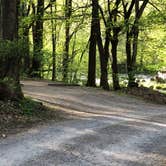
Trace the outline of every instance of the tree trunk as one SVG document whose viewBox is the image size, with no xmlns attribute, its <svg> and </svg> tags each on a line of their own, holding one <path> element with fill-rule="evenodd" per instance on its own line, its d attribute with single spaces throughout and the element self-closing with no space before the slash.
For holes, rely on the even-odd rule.
<svg viewBox="0 0 166 166">
<path fill-rule="evenodd" d="M 110 45 L 110 31 L 111 31 L 109 27 L 106 28 L 105 37 L 105 44 L 104 45 L 105 57 L 106 63 L 105 61 L 106 65 L 107 67 L 108 65 L 108 61 L 110 57 L 110 53 L 109 49 Z M 107 70 L 107 72 L 108 72 L 108 71 Z"/>
<path fill-rule="evenodd" d="M 139 29 L 139 19 L 140 19 L 149 0 L 144 0 L 140 7 L 139 4 L 139 0 L 138 1 L 136 0 L 135 3 L 135 17 L 134 21 L 133 26 L 132 25 L 130 29 L 129 26 L 126 35 L 126 47 L 127 63 L 128 79 L 129 79 L 128 86 L 129 87 L 137 87 L 138 85 L 135 81 L 135 75 L 136 69 L 135 71 L 136 66 L 137 50 L 138 41 Z M 130 16 L 125 16 L 125 20 L 127 24 Z"/>
<path fill-rule="evenodd" d="M 132 61 L 132 51 L 131 44 L 132 44 L 131 42 L 132 36 L 129 30 L 128 30 L 126 34 L 126 48 L 127 62 L 127 66 L 128 80 L 129 81 L 128 84 L 129 87 L 132 87 L 133 83 L 134 82 L 135 82 L 134 74 L 133 70 Z"/>
<path fill-rule="evenodd" d="M 25 24 L 22 28 L 22 34 L 18 37 L 21 38 L 23 40 L 24 48 L 25 48 L 24 53 L 23 62 L 22 67 L 23 65 L 23 72 L 27 74 L 28 77 L 30 74 L 31 61 L 30 54 L 30 49 L 29 44 L 30 46 L 29 37 L 29 31 L 31 27 L 29 24 Z M 20 4 L 19 10 L 19 14 L 20 20 L 23 19 L 27 18 L 29 15 L 30 10 L 30 6 L 29 2 L 25 1 L 21 1 Z"/>
<path fill-rule="evenodd" d="M 36 19 L 33 26 L 33 57 L 32 64 L 31 75 L 32 77 L 36 77 L 41 78 L 41 69 L 42 65 L 43 51 L 42 53 L 43 45 L 43 24 L 44 8 L 44 0 L 38 0 L 37 7 Z"/>
<path fill-rule="evenodd" d="M 72 13 L 72 0 L 66 0 L 65 5 L 65 20 L 66 18 L 65 27 L 65 43 L 64 50 L 63 65 L 63 80 L 64 82 L 68 82 L 68 72 L 69 60 L 69 56 L 70 40 L 70 24 L 71 26 L 70 20 Z"/>
<path fill-rule="evenodd" d="M 92 0 L 92 14 L 91 29 L 90 38 L 89 53 L 88 70 L 88 78 L 87 83 L 86 85 L 90 87 L 96 87 L 96 51 L 97 37 L 96 30 L 97 32 L 96 28 L 97 22 L 96 22 L 98 15 L 98 5 L 96 8 L 96 0 Z"/>
<path fill-rule="evenodd" d="M 128 68 L 129 82 L 128 86 L 131 87 L 137 87 L 138 85 L 135 81 L 136 64 L 137 53 L 138 39 L 139 31 L 138 27 L 134 27 L 133 32 L 134 30 L 133 34 L 133 38 L 132 49 L 132 54 Z"/>
<path fill-rule="evenodd" d="M 94 28 L 93 24 L 92 22 L 91 32 L 90 41 L 89 50 L 89 54 L 88 69 L 88 78 L 87 83 L 86 85 L 90 87 L 96 87 L 96 44 L 97 44 L 95 31 Z"/>
<path fill-rule="evenodd" d="M 24 57 L 24 61 L 23 66 L 24 64 L 23 69 L 24 67 L 23 71 L 29 76 L 30 74 L 31 60 L 30 56 L 30 52 L 29 43 L 30 45 L 29 38 L 29 28 L 25 28 L 23 33 L 23 37 L 24 43 L 26 49 L 25 52 L 26 50 Z"/>
<path fill-rule="evenodd" d="M 108 77 L 108 73 L 107 69 L 108 63 L 107 53 L 106 55 L 105 50 L 103 46 L 101 36 L 99 35 L 97 39 L 98 46 L 99 50 L 100 58 L 100 67 L 101 71 L 100 84 L 101 87 L 106 90 L 109 90 Z"/>
<path fill-rule="evenodd" d="M 57 10 L 56 7 L 56 1 L 52 4 L 51 5 L 51 13 L 52 17 L 51 21 L 52 31 L 52 81 L 55 81 L 56 79 L 56 21 L 53 20 L 53 17 L 54 13 L 53 15 L 54 11 L 56 16 L 56 10 Z M 53 10 L 53 6 L 54 8 L 55 10 Z"/>
<path fill-rule="evenodd" d="M 112 48 L 111 50 L 112 54 L 112 73 L 113 85 L 113 89 L 115 90 L 119 90 L 120 88 L 119 82 L 119 78 L 118 73 L 119 75 L 118 69 L 117 54 L 117 50 L 119 39 L 118 41 L 118 36 L 121 29 L 118 25 L 117 27 L 117 25 L 118 9 L 121 1 L 120 0 L 116 0 L 115 6 L 116 6 L 114 13 L 111 20 L 112 20 L 115 25 L 113 26 L 112 31 L 112 36 L 111 40 Z"/>
<path fill-rule="evenodd" d="M 92 86 L 97 86 L 95 85 L 96 69 L 96 43 L 98 46 L 100 58 L 100 67 L 101 73 L 100 82 L 100 86 L 104 89 L 109 90 L 108 79 L 108 74 L 107 69 L 108 61 L 105 52 L 104 47 L 102 42 L 101 33 L 100 23 L 99 12 L 99 7 L 98 0 L 92 0 L 92 15 L 91 32 L 89 52 L 89 66 L 88 81 L 87 85 Z M 89 84 L 89 80 L 91 81 Z"/>
<path fill-rule="evenodd" d="M 20 87 L 19 78 L 19 74 L 20 58 L 20 54 L 19 56 L 16 49 L 14 54 L 14 52 L 13 51 L 13 55 L 9 55 L 5 57 L 1 57 L 0 65 L 1 64 L 3 64 L 4 67 L 1 68 L 1 80 L 7 80 L 7 84 L 5 86 L 4 83 L 2 83 L 0 85 L 1 90 L 3 90 L 6 91 L 1 87 L 6 87 L 7 92 L 9 90 L 11 91 L 5 95 L 7 95 L 8 96 L 4 96 L 8 99 L 19 99 L 23 97 L 23 95 Z M 12 0 L 1 0 L 1 15 L 0 22 L 2 23 L 1 28 L 2 28 L 1 33 L 1 39 L 4 41 L 10 41 L 15 43 L 13 44 L 17 44 L 18 34 L 18 15 L 17 6 L 19 1 L 15 0 L 11 1 Z M 10 84 L 12 85 L 12 89 L 10 88 Z M 0 93 L 1 94 L 3 95 L 3 91 Z M 8 48 L 11 49 L 13 48 Z"/>
<path fill-rule="evenodd" d="M 117 29 L 113 29 L 113 36 L 111 40 L 112 48 L 111 50 L 112 54 L 112 73 L 113 85 L 113 89 L 115 90 L 119 90 L 120 88 L 119 82 L 118 71 L 117 59 L 117 55 L 118 39 L 118 34 L 116 30 Z"/>
<path fill-rule="evenodd" d="M 133 37 L 132 50 L 132 55 L 131 64 L 133 72 L 132 76 L 133 76 L 132 80 L 129 81 L 129 87 L 134 87 L 132 86 L 136 87 L 135 86 L 137 87 L 139 85 L 135 82 L 135 78 L 136 64 L 137 55 L 138 39 L 139 31 L 139 27 L 138 23 L 139 25 L 138 19 L 139 5 L 139 1 L 136 1 L 135 4 L 135 22 L 132 28 Z"/>
<path fill-rule="evenodd" d="M 3 27 L 2 24 L 3 26 L 2 22 L 3 16 L 2 4 L 2 0 L 0 0 L 0 41 L 2 39 L 3 33 Z"/>
<path fill-rule="evenodd" d="M 97 43 L 99 51 L 100 59 L 100 68 L 101 72 L 100 81 L 100 85 L 103 89 L 108 90 L 109 90 L 108 77 L 108 73 L 107 69 L 108 65 L 108 58 L 105 52 L 104 47 L 102 42 L 101 33 L 100 21 L 99 12 L 99 7 L 98 0 L 94 2 L 94 7 L 98 9 L 97 11 L 96 26 Z"/>
</svg>

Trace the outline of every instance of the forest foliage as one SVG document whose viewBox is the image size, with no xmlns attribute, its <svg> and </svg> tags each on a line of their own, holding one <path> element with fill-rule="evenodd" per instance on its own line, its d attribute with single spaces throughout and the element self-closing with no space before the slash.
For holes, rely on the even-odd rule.
<svg viewBox="0 0 166 166">
<path fill-rule="evenodd" d="M 8 65 L 19 66 L 18 72 L 21 73 L 21 77 L 26 77 L 48 79 L 70 83 L 75 83 L 84 84 L 88 86 L 95 86 L 98 84 L 105 89 L 109 89 L 110 83 L 115 90 L 120 89 L 121 83 L 121 75 L 128 75 L 128 86 L 138 86 L 135 79 L 135 74 L 154 74 L 158 71 L 163 69 L 166 65 L 166 26 L 165 22 L 166 14 L 166 2 L 163 0 L 78 0 L 25 0 L 15 1 L 15 17 L 8 18 L 4 9 L 10 1 L 1 0 L 1 20 L 0 18 L 1 25 L 10 25 L 10 20 L 15 19 L 17 35 L 14 39 L 6 38 L 2 35 L 6 31 L 5 27 L 1 26 L 0 56 L 6 58 L 1 58 L 0 63 L 5 66 L 0 69 L 3 74 L 6 70 L 6 61 L 9 61 L 9 56 L 16 57 L 18 64 L 12 63 Z M 2 74 L 1 79 L 12 76 Z"/>
</svg>

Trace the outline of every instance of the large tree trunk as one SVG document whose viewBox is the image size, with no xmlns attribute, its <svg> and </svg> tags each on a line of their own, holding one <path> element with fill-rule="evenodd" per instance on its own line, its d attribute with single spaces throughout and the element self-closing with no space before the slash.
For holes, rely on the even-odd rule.
<svg viewBox="0 0 166 166">
<path fill-rule="evenodd" d="M 3 31 L 3 27 L 2 24 L 3 26 L 2 21 L 3 16 L 2 7 L 2 0 L 0 0 L 0 41 L 2 39 Z"/>
<path fill-rule="evenodd" d="M 5 40 L 10 40 L 12 41 L 16 39 L 18 35 L 17 30 L 17 10 L 16 5 L 17 7 L 17 1 L 15 0 L 12 1 L 8 0 L 2 0 L 2 30 L 3 28 L 2 39 Z"/>
<path fill-rule="evenodd" d="M 1 83 L 0 86 L 1 91 L 0 94 L 3 94 L 5 90 L 5 89 L 2 88 L 5 87 L 8 92 L 10 89 L 10 92 L 5 94 L 8 96 L 4 96 L 8 99 L 18 99 L 23 97 L 20 86 L 19 81 L 19 71 L 20 61 L 20 57 L 17 52 L 19 51 L 15 50 L 14 49 L 13 55 L 10 55 L 3 57 L 2 55 L 0 62 L 1 66 L 0 67 L 0 79 L 4 81 L 5 80 L 6 81 L 7 79 L 7 84 Z M 17 44 L 18 34 L 18 10 L 17 6 L 19 1 L 15 0 L 11 1 L 12 0 L 1 0 L 1 15 L 0 19 L 1 25 L 1 36 L 0 36 L 3 42 L 8 41 L 14 42 L 14 44 Z M 12 89 L 9 87 L 11 87 L 10 84 L 12 85 Z M 9 50 L 11 49 L 13 48 L 9 48 Z M 11 50 L 10 53 L 11 54 Z"/>
<path fill-rule="evenodd" d="M 15 42 L 18 36 L 17 21 L 17 10 L 16 5 L 17 7 L 17 1 L 15 0 L 11 2 L 8 0 L 2 0 L 2 40 L 7 40 Z M 18 59 L 14 59 L 17 57 L 7 56 L 9 57 L 4 57 L 5 59 L 5 68 L 3 72 L 2 77 L 11 77 L 15 80 L 18 80 L 18 66 L 16 66 L 18 62 Z"/>
</svg>

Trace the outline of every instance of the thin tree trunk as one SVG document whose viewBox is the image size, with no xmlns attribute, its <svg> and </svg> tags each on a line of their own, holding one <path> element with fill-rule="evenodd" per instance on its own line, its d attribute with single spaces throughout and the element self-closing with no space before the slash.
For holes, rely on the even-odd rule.
<svg viewBox="0 0 166 166">
<path fill-rule="evenodd" d="M 29 28 L 25 28 L 23 34 L 23 38 L 26 50 L 25 49 L 26 53 L 24 57 L 24 71 L 29 77 L 30 71 L 30 67 L 31 63 L 30 52 L 29 43 L 30 45 L 29 38 Z"/>
<path fill-rule="evenodd" d="M 52 18 L 51 20 L 52 30 L 52 81 L 55 81 L 56 79 L 56 37 L 57 39 L 56 34 L 56 20 L 55 22 Z M 51 5 L 51 14 L 53 18 L 53 11 L 56 15 L 56 9 L 57 11 L 56 6 L 56 1 L 52 4 Z M 55 10 L 53 10 L 53 5 L 54 7 Z"/>
<path fill-rule="evenodd" d="M 132 67 L 132 55 L 131 40 L 132 36 L 131 35 L 129 31 L 129 29 L 126 34 L 126 48 L 127 62 L 127 67 L 128 77 L 129 83 L 128 81 L 128 86 L 131 86 L 133 82 L 135 79 L 134 80 L 134 75 Z"/>
<path fill-rule="evenodd" d="M 29 44 L 30 46 L 29 37 L 29 31 L 31 27 L 29 24 L 25 24 L 22 28 L 21 26 L 23 32 L 22 33 L 19 37 L 20 38 L 23 40 L 25 50 L 24 51 L 24 57 L 22 58 L 23 60 L 23 72 L 27 74 L 27 76 L 30 76 L 31 59 L 30 56 L 30 49 Z M 23 19 L 28 17 L 30 12 L 30 6 L 29 2 L 25 1 L 21 1 L 20 4 L 19 11 L 19 15 L 20 19 Z"/>
<path fill-rule="evenodd" d="M 117 29 L 113 30 L 113 38 L 111 39 L 112 49 L 111 48 L 112 56 L 112 73 L 113 85 L 113 89 L 115 90 L 119 90 L 120 88 L 119 82 L 119 78 L 118 73 L 119 73 L 118 71 L 117 56 L 118 39 L 118 32 L 115 30 Z"/>
<path fill-rule="evenodd" d="M 108 29 L 110 28 L 109 34 L 112 30 L 111 40 L 110 38 L 111 42 L 112 50 L 111 48 L 112 57 L 112 72 L 113 88 L 114 90 L 118 90 L 120 89 L 119 78 L 118 73 L 119 75 L 118 68 L 117 51 L 118 44 L 119 40 L 118 41 L 119 32 L 121 31 L 121 27 L 117 25 L 118 21 L 118 12 L 119 6 L 121 2 L 121 0 L 116 0 L 115 3 L 115 7 L 111 12 L 110 8 L 110 3 L 112 2 L 108 1 L 109 16 L 109 20 L 110 24 L 112 21 L 113 26 L 109 25 L 110 27 Z"/>
<path fill-rule="evenodd" d="M 139 29 L 139 25 L 138 25 L 139 23 L 137 17 L 138 19 L 139 5 L 139 1 L 136 1 L 135 4 L 135 18 L 136 16 L 135 24 L 133 26 L 133 46 L 132 44 L 133 49 L 131 50 L 133 50 L 132 55 L 132 67 L 135 72 L 136 69 L 136 63 L 137 55 L 138 43 Z M 132 82 L 136 85 L 134 86 L 138 86 L 139 85 L 135 83 L 135 79 L 134 77 L 134 82 Z"/>
<path fill-rule="evenodd" d="M 34 52 L 32 63 L 32 67 L 31 74 L 32 77 L 39 77 L 40 79 L 41 75 L 41 69 L 42 65 L 43 51 L 42 53 L 43 45 L 43 23 L 44 7 L 44 0 L 38 0 L 37 7 L 36 17 L 37 17 L 34 23 L 33 28 L 33 44 L 34 48 L 33 52 Z"/>
<path fill-rule="evenodd" d="M 104 46 L 105 56 L 106 60 L 105 58 L 106 62 L 105 61 L 106 65 L 107 67 L 108 65 L 108 61 L 110 57 L 110 53 L 109 49 L 110 45 L 110 31 L 111 31 L 109 27 L 106 28 L 105 37 L 105 42 Z"/>
<path fill-rule="evenodd" d="M 128 26 L 128 29 L 126 33 L 126 47 L 127 63 L 128 77 L 129 81 L 128 83 L 128 87 L 137 87 L 138 85 L 135 81 L 135 75 L 136 69 L 135 71 L 136 65 L 137 51 L 138 39 L 139 31 L 139 27 L 138 22 L 139 24 L 139 19 L 140 19 L 149 0 L 144 0 L 140 7 L 139 6 L 139 1 L 136 0 L 134 3 L 135 5 L 135 18 L 133 26 L 130 29 Z M 125 13 L 125 19 L 126 23 L 128 23 L 130 15 L 127 13 Z"/>
<path fill-rule="evenodd" d="M 70 24 L 71 26 L 70 20 L 72 13 L 72 0 L 66 0 L 65 5 L 65 17 L 66 21 L 65 26 L 65 45 L 64 50 L 63 65 L 63 80 L 64 82 L 68 82 L 68 74 L 69 60 L 69 56 L 70 40 Z"/>
</svg>

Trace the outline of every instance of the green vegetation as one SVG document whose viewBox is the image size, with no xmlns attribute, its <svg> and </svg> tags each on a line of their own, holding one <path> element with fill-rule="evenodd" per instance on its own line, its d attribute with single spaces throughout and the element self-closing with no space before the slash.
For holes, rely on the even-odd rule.
<svg viewBox="0 0 166 166">
<path fill-rule="evenodd" d="M 1 22 L 6 24 L 5 20 L 9 20 L 9 25 L 14 26 L 15 31 L 12 38 L 8 35 L 11 33 L 10 29 L 1 27 L 1 34 L 5 31 L 6 36 L 1 35 L 0 47 L 0 56 L 5 58 L 1 62 L 2 74 L 6 69 L 7 63 L 5 63 L 6 59 L 12 61 L 11 66 L 19 66 L 18 70 L 11 67 L 11 71 L 19 70 L 22 77 L 29 77 L 54 80 L 59 81 L 63 81 L 67 83 L 75 83 L 92 86 L 89 81 L 93 82 L 94 87 L 96 83 L 95 80 L 101 79 L 100 86 L 109 90 L 108 81 L 115 90 L 120 88 L 119 84 L 124 85 L 123 79 L 119 78 L 119 74 L 124 74 L 128 75 L 128 86 L 132 86 L 135 81 L 134 74 L 144 74 L 155 75 L 157 71 L 166 66 L 166 44 L 165 7 L 166 5 L 164 0 L 155 0 L 152 2 L 149 0 L 141 1 L 115 0 L 111 1 L 97 0 L 99 1 L 87 0 L 83 1 L 69 0 L 62 1 L 56 0 L 47 1 L 43 0 L 37 0 L 29 1 L 21 0 L 19 6 L 17 16 L 13 17 L 12 13 L 7 15 L 6 11 L 2 10 Z M 12 19 L 18 22 L 19 28 L 15 26 L 17 24 L 10 25 Z M 15 65 L 13 62 L 14 57 L 20 65 Z M 89 58 L 93 55 L 93 59 Z M 7 11 L 8 6 L 5 6 Z M 19 74 L 13 74 L 13 76 Z M 16 81 L 18 78 L 14 78 Z"/>
<path fill-rule="evenodd" d="M 1 2 L 0 23 L 1 23 L 0 32 L 0 78 L 3 82 L 6 78 L 13 81 L 19 92 L 13 91 L 18 98 L 22 98 L 19 82 L 19 78 L 29 78 L 48 79 L 54 81 L 62 81 L 69 84 L 74 83 L 94 87 L 97 85 L 106 90 L 112 87 L 117 90 L 124 86 L 133 87 L 138 86 L 136 81 L 138 75 L 151 75 L 155 76 L 157 72 L 166 66 L 166 31 L 165 20 L 166 16 L 165 9 L 166 4 L 164 0 L 155 0 L 152 2 L 149 0 L 139 1 L 131 0 L 115 0 L 111 1 L 99 0 L 87 0 L 83 1 L 69 0 L 62 1 L 56 0 L 44 1 L 46 0 L 34 0 L 30 1 L 22 0 L 18 3 L 14 2 Z M 125 74 L 125 80 L 120 76 Z M 15 13 L 12 12 L 11 7 Z"/>
<path fill-rule="evenodd" d="M 164 10 L 165 2 L 163 1 L 155 0 L 147 5 L 143 14 L 139 22 L 139 32 L 138 43 L 136 67 L 134 73 L 139 74 L 147 74 L 154 75 L 159 70 L 166 66 L 166 49 L 165 45 L 166 33 L 165 21 L 164 19 L 165 15 Z M 72 13 L 69 19 L 70 21 L 70 32 L 71 38 L 69 44 L 68 74 L 67 83 L 75 83 L 86 84 L 86 80 L 88 72 L 88 42 L 90 35 L 91 8 L 90 1 L 79 2 L 72 0 Z M 45 2 L 45 6 L 48 9 L 44 11 L 43 20 L 43 38 L 42 57 L 40 56 L 42 62 L 40 72 L 42 78 L 48 79 L 52 79 L 53 63 L 53 46 L 52 32 L 56 38 L 56 47 L 54 51 L 56 60 L 54 65 L 55 69 L 55 76 L 57 81 L 63 81 L 63 63 L 65 44 L 66 37 L 65 30 L 65 4 L 61 1 L 55 1 L 49 7 L 49 3 Z M 119 43 L 117 52 L 118 64 L 120 73 L 127 73 L 125 44 L 126 32 L 125 34 L 126 28 L 124 27 L 119 35 Z M 27 26 L 31 24 L 35 17 L 32 8 L 28 14 L 20 18 L 20 35 L 22 35 Z M 33 47 L 34 43 L 33 36 L 33 27 L 30 26 L 28 31 L 29 45 L 29 51 L 30 61 L 33 56 Z M 96 77 L 100 79 L 100 62 L 98 55 L 97 53 L 96 70 Z M 105 29 L 102 15 L 100 13 L 101 29 L 102 37 L 105 38 Z M 100 1 L 100 4 L 106 19 L 107 17 L 107 10 L 105 1 Z M 117 21 L 118 26 L 124 26 L 123 18 L 119 14 Z M 108 79 L 111 80 L 111 73 L 112 75 L 111 64 L 113 62 L 109 62 L 108 69 Z M 25 6 L 24 10 L 20 12 L 25 12 L 32 4 L 22 1 Z M 129 24 L 133 25 L 133 14 L 129 20 Z M 123 13 L 122 7 L 119 7 L 119 12 Z M 29 69 L 22 70 L 23 75 L 25 75 L 25 71 Z M 26 72 L 26 76 L 30 76 L 27 74 L 30 72 Z M 32 2 L 37 5 L 36 1 Z M 37 71 L 33 71 L 33 75 Z M 28 63 L 31 67 L 31 62 Z M 113 8 L 113 1 L 111 8 Z M 109 49 L 111 53 L 111 46 Z M 54 33 L 52 30 L 54 27 Z M 134 13 L 134 8 L 132 12 Z M 27 64 L 27 60 L 25 63 Z"/>
<path fill-rule="evenodd" d="M 16 133 L 26 129 L 28 129 L 38 124 L 46 123 L 51 120 L 57 121 L 61 121 L 67 118 L 67 114 L 61 111 L 56 111 L 56 110 L 52 108 L 52 109 L 45 106 L 38 102 L 34 101 L 29 98 L 26 98 L 18 102 L 14 102 L 8 101 L 4 102 L 0 100 L 0 139 L 1 137 L 5 137 L 9 134 Z"/>
<path fill-rule="evenodd" d="M 31 99 L 27 98 L 24 99 L 19 102 L 19 107 L 22 111 L 24 115 L 28 115 L 31 116 L 36 115 L 40 115 L 40 113 L 42 109 L 43 108 L 41 103 L 36 102 Z"/>
</svg>

